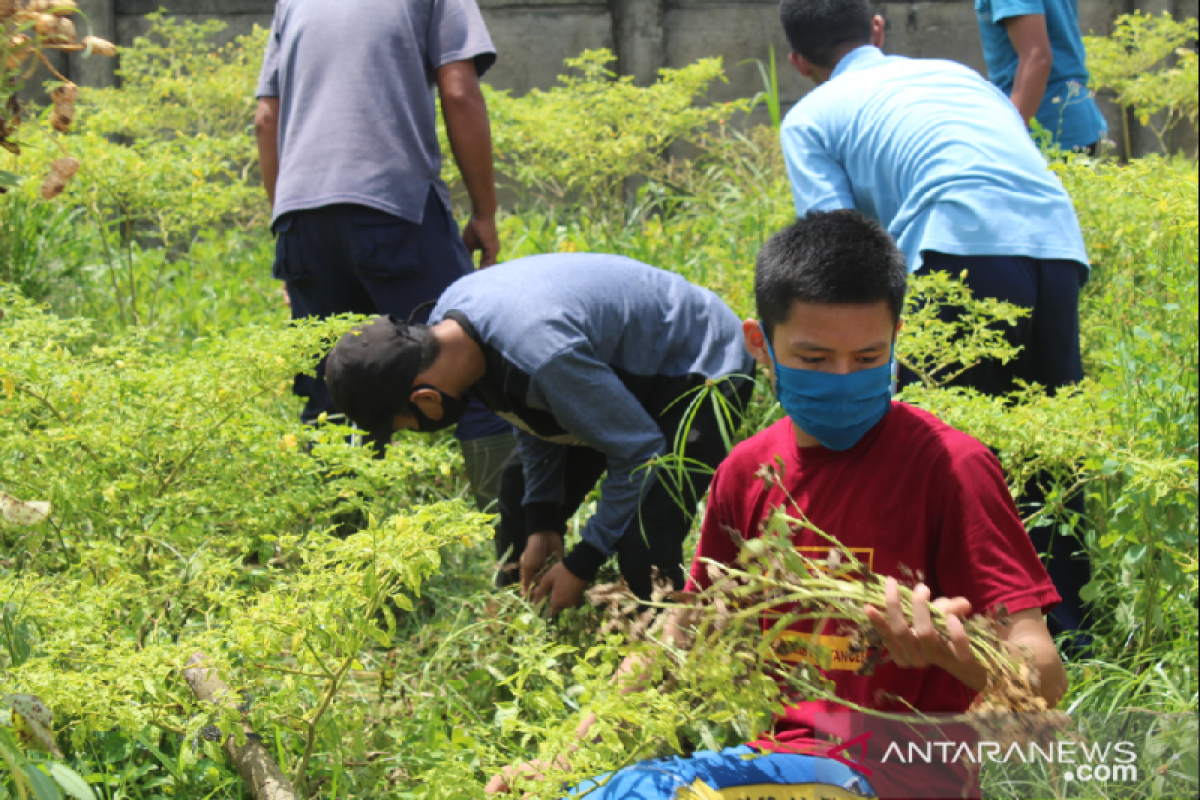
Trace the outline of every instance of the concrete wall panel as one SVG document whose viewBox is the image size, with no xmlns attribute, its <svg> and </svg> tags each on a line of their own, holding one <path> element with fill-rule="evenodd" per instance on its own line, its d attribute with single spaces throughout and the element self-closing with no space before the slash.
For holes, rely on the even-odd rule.
<svg viewBox="0 0 1200 800">
<path fill-rule="evenodd" d="M 562 61 L 588 48 L 608 47 L 618 55 L 617 69 L 643 83 L 650 82 L 659 66 L 681 67 L 703 57 L 722 56 L 729 83 L 713 85 L 708 98 L 718 102 L 754 95 L 764 87 L 754 59 L 766 60 L 769 48 L 774 45 L 785 110 L 813 87 L 787 64 L 788 47 L 779 26 L 776 0 L 478 0 L 501 57 L 486 79 L 494 86 L 520 95 L 532 88 L 550 88 L 563 71 Z M 930 2 L 876 2 L 876 10 L 888 21 L 886 52 L 903 55 L 956 60 L 985 73 L 972 0 L 945 0 Z M 164 6 L 169 14 L 197 21 L 217 17 L 229 23 L 220 44 L 249 31 L 253 24 L 269 25 L 275 0 L 80 0 L 100 35 L 126 45 L 149 28 L 142 16 Z M 1172 13 L 1176 18 L 1195 17 L 1200 9 L 1200 0 L 1079 0 L 1080 27 L 1085 33 L 1108 34 L 1117 15 L 1139 8 L 1151 13 Z M 84 61 L 74 57 L 59 64 L 73 79 L 88 85 L 110 85 L 112 80 L 111 62 L 95 58 Z M 1109 123 L 1111 138 L 1120 140 L 1121 120 L 1117 109 L 1102 97 L 1101 107 Z M 1135 151 L 1154 149 L 1151 135 L 1135 130 Z M 767 121 L 765 108 L 759 107 L 753 121 Z M 1195 148 L 1189 130 L 1180 142 Z M 37 95 L 36 83 L 24 95 Z"/>
<path fill-rule="evenodd" d="M 708 98 L 715 101 L 727 101 L 754 95 L 765 88 L 756 60 L 767 64 L 770 50 L 774 48 L 782 101 L 789 105 L 813 87 L 810 81 L 799 76 L 787 61 L 789 48 L 778 21 L 778 5 L 774 3 L 732 3 L 714 4 L 688 3 L 667 11 L 665 19 L 666 65 L 677 68 L 693 63 L 699 59 L 718 55 L 722 57 L 728 83 L 713 85 Z"/>
<path fill-rule="evenodd" d="M 484 8 L 485 20 L 498 53 L 497 62 L 486 76 L 486 81 L 495 88 L 511 90 L 515 95 L 521 95 L 533 88 L 549 88 L 557 83 L 557 76 L 563 73 L 563 60 L 588 49 L 614 48 L 614 42 L 611 17 L 606 7 L 581 4 L 575 7 L 561 6 L 534 9 L 524 8 Z"/>
<path fill-rule="evenodd" d="M 272 19 L 272 13 L 234 14 L 171 14 L 174 18 L 198 23 L 215 18 L 220 19 L 226 23 L 226 28 L 213 39 L 218 46 L 229 43 L 238 36 L 250 33 L 255 24 L 265 28 L 270 26 Z M 140 16 L 118 16 L 116 22 L 117 42 L 122 45 L 130 45 L 136 37 L 145 35 L 150 29 L 149 21 Z"/>
</svg>

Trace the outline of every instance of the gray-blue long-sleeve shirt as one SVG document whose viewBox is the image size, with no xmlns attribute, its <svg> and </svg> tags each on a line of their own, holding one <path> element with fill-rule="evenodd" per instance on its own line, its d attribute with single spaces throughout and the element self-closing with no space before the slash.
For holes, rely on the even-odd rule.
<svg viewBox="0 0 1200 800">
<path fill-rule="evenodd" d="M 518 445 L 526 481 L 524 504 L 530 533 L 551 528 L 548 521 L 563 500 L 563 465 L 567 446 L 586 444 L 607 456 L 607 476 L 602 486 L 599 507 L 582 532 L 583 540 L 605 556 L 612 554 L 635 513 L 649 481 L 640 468 L 669 449 L 656 420 L 688 388 L 728 376 L 753 374 L 753 359 L 744 349 L 740 320 L 713 292 L 693 285 L 677 275 L 622 257 L 597 254 L 554 254 L 513 260 L 466 276 L 446 289 L 429 318 L 431 326 L 447 318 L 459 322 L 483 349 L 488 372 L 469 392 L 519 428 Z"/>
</svg>

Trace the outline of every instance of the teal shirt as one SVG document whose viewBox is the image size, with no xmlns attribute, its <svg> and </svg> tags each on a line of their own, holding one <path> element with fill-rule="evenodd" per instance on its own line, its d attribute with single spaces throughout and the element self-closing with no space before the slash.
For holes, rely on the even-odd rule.
<svg viewBox="0 0 1200 800">
<path fill-rule="evenodd" d="M 873 46 L 862 46 L 841 59 L 829 81 L 813 90 L 790 110 L 781 128 L 781 141 L 798 215 L 814 210 L 855 209 L 879 221 L 896 240 L 913 272 L 921 269 L 925 250 L 965 256 L 1023 256 L 1042 259 L 1068 259 L 1087 265 L 1085 246 L 1071 199 L 1038 150 L 1011 102 L 978 73 L 955 62 L 887 56 Z"/>
<path fill-rule="evenodd" d="M 974 0 L 984 55 L 990 78 L 1007 95 L 1011 95 L 1019 60 L 1003 22 L 1011 18 L 1029 15 L 1044 15 L 1053 61 L 1045 93 L 1035 117 L 1040 125 L 1052 134 L 1055 142 L 1061 149 L 1068 150 L 1090 146 L 1100 140 L 1107 130 L 1107 125 L 1088 87 L 1089 74 L 1086 68 L 1086 54 L 1079 26 L 1076 0 Z"/>
</svg>

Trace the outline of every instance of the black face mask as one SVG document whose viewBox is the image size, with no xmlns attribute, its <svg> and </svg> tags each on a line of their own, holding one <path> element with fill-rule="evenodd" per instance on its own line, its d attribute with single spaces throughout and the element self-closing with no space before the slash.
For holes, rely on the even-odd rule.
<svg viewBox="0 0 1200 800">
<path fill-rule="evenodd" d="M 442 419 L 434 420 L 426 416 L 415 402 L 410 401 L 409 406 L 410 410 L 417 421 L 417 431 L 429 433 L 445 429 L 457 423 L 466 411 L 467 403 L 465 399 L 455 398 L 428 384 L 413 386 L 413 391 L 424 389 L 431 389 L 439 394 L 443 411 Z"/>
</svg>

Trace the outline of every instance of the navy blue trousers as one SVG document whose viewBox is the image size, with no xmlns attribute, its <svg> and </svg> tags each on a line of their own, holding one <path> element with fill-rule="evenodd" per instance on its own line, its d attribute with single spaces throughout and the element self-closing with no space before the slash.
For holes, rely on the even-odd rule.
<svg viewBox="0 0 1200 800">
<path fill-rule="evenodd" d="M 431 187 L 421 225 L 369 207 L 345 203 L 284 214 L 273 226 L 277 236 L 273 277 L 285 281 L 291 304 L 292 318 L 325 317 L 342 313 L 391 314 L 405 320 L 420 305 L 437 299 L 450 284 L 474 270 L 473 263 L 452 217 Z M 322 413 L 337 414 L 324 381 L 325 359 L 320 360 L 315 375 L 297 375 L 294 392 L 307 399 L 300 418 L 307 423 L 315 422 Z M 460 441 L 509 432 L 511 427 L 473 400 L 455 432 Z"/>
<path fill-rule="evenodd" d="M 1049 391 L 1081 381 L 1083 374 L 1079 340 L 1079 296 L 1086 269 L 1075 261 L 996 256 L 956 256 L 926 251 L 923 270 L 941 270 L 956 276 L 966 270 L 965 284 L 975 296 L 995 298 L 1032 311 L 1004 333 L 1011 344 L 1021 348 L 1019 355 L 1006 364 L 991 359 L 971 368 L 952 381 L 949 385 L 969 387 L 990 395 L 1002 395 L 1014 390 L 1018 379 L 1044 386 Z M 1084 620 L 1084 608 L 1079 592 L 1090 579 L 1090 563 L 1076 536 L 1063 535 L 1057 524 L 1033 528 L 1029 533 L 1037 550 L 1045 557 L 1047 569 L 1063 601 L 1050 615 L 1049 623 L 1054 633 L 1080 630 Z M 1028 513 L 1045 503 L 1041 478 L 1035 477 L 1022 495 L 1022 512 Z M 1085 498 L 1079 493 L 1066 501 L 1067 508 L 1082 518 Z M 911 371 L 901 368 L 900 386 L 919 380 Z M 959 308 L 944 308 L 940 316 L 950 321 L 960 313 Z"/>
</svg>

